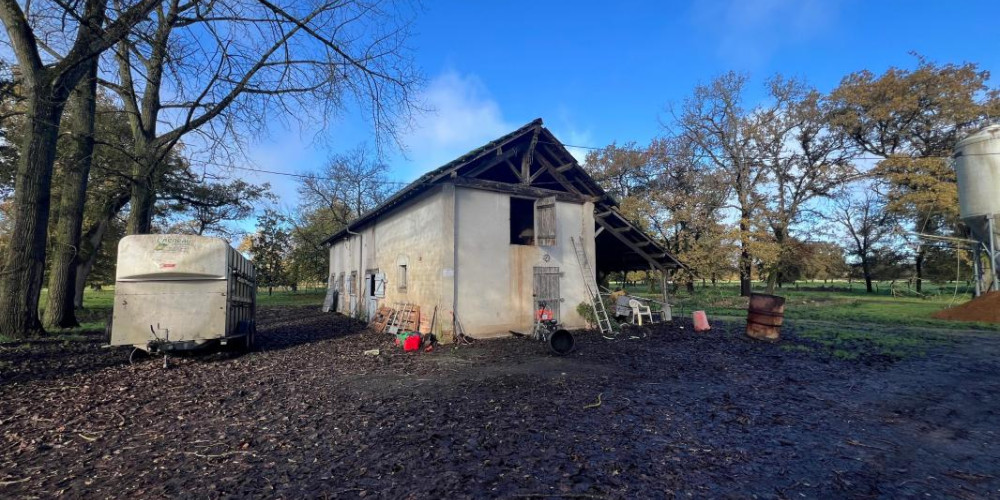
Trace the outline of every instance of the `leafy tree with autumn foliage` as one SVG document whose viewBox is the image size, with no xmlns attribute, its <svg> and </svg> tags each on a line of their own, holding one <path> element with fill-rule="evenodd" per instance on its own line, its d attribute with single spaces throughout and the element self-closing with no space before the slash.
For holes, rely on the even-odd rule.
<svg viewBox="0 0 1000 500">
<path fill-rule="evenodd" d="M 676 278 L 683 281 L 688 291 L 693 292 L 694 281 L 698 278 L 716 280 L 735 271 L 732 257 L 736 249 L 734 232 L 719 220 L 727 198 L 727 187 L 722 177 L 697 156 L 690 144 L 677 137 L 656 138 L 648 148 L 649 162 L 656 175 L 651 181 L 652 188 L 646 198 L 651 209 L 649 215 L 651 229 L 667 243 L 667 247 L 688 267 L 678 271 Z"/>
<path fill-rule="evenodd" d="M 887 182 L 888 209 L 908 222 L 914 232 L 936 234 L 962 231 L 958 223 L 957 181 L 948 159 L 960 138 L 983 125 L 987 117 L 1000 114 L 1000 90 L 988 88 L 989 73 L 973 63 L 955 64 L 937 64 L 917 55 L 917 67 L 911 70 L 893 67 L 878 75 L 866 70 L 847 75 L 830 95 L 832 108 L 830 124 L 863 151 L 883 158 L 872 172 Z M 914 253 L 916 288 L 920 292 L 928 248 L 919 244 Z"/>
<path fill-rule="evenodd" d="M 726 188 L 719 177 L 709 170 L 704 162 L 699 161 L 685 141 L 675 137 L 656 138 L 647 148 L 634 143 L 614 144 L 588 154 L 585 168 L 604 189 L 619 201 L 621 212 L 644 230 L 659 237 L 664 245 L 689 267 L 679 270 L 675 276 L 692 291 L 694 280 L 699 277 L 715 279 L 722 274 L 730 272 L 727 255 L 733 248 L 727 239 L 728 231 L 725 225 L 719 222 L 719 212 L 726 198 Z M 625 275 L 628 280 L 645 279 L 645 272 Z"/>
</svg>

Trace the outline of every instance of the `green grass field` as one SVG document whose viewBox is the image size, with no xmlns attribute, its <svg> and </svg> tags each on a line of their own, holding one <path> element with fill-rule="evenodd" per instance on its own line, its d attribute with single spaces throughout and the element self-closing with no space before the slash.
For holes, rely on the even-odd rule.
<svg viewBox="0 0 1000 500">
<path fill-rule="evenodd" d="M 82 334 L 103 331 L 110 316 L 114 299 L 114 288 L 95 290 L 87 288 L 84 295 L 84 309 L 77 312 L 77 318 L 82 323 L 80 327 L 68 329 L 56 330 L 50 332 L 55 337 L 71 340 L 78 337 Z M 264 290 L 258 292 L 258 305 L 263 307 L 274 306 L 321 306 L 325 295 L 325 289 L 307 289 L 294 292 L 286 290 L 276 290 L 270 295 Z M 40 303 L 44 306 L 47 298 L 47 290 L 43 290 Z M 0 337 L 0 342 L 12 340 Z"/>
<path fill-rule="evenodd" d="M 791 320 L 800 319 L 834 322 L 840 324 L 880 324 L 898 326 L 913 326 L 952 329 L 1000 330 L 1000 325 L 981 323 L 968 323 L 939 320 L 931 318 L 932 313 L 970 300 L 970 295 L 963 284 L 955 295 L 955 284 L 928 285 L 924 287 L 923 294 L 919 295 L 897 286 L 895 295 L 887 286 L 881 286 L 878 292 L 870 294 L 865 292 L 863 284 L 854 283 L 851 289 L 846 282 L 828 283 L 824 291 L 822 283 L 799 283 L 797 287 L 793 285 L 787 285 L 774 293 L 786 298 L 785 317 Z M 742 317 L 746 315 L 747 299 L 738 296 L 738 285 L 734 283 L 724 283 L 716 286 L 696 287 L 694 295 L 681 290 L 670 298 L 676 315 L 688 315 L 695 310 L 705 310 L 710 316 Z M 629 292 L 637 295 L 659 299 L 659 293 L 650 293 L 645 286 L 629 287 Z M 755 287 L 754 291 L 763 292 L 763 287 Z"/>
<path fill-rule="evenodd" d="M 844 360 L 857 359 L 862 352 L 898 359 L 925 355 L 930 347 L 954 341 L 947 333 L 965 330 L 988 332 L 1000 330 L 998 324 L 946 321 L 930 317 L 935 312 L 971 300 L 970 292 L 962 283 L 956 291 L 955 283 L 933 284 L 925 287 L 920 295 L 901 287 L 890 287 L 882 283 L 876 293 L 866 293 L 863 284 L 833 283 L 800 283 L 776 290 L 775 294 L 786 298 L 785 317 L 797 334 L 794 340 L 781 342 L 781 350 L 823 353 Z M 710 318 L 732 320 L 741 323 L 746 316 L 748 300 L 738 296 L 738 283 L 727 283 L 716 286 L 696 287 L 694 294 L 681 290 L 670 298 L 675 316 L 689 316 L 693 310 L 705 310 Z M 659 293 L 650 293 L 647 287 L 628 287 L 631 294 L 660 299 Z M 754 291 L 763 292 L 763 288 L 755 285 Z"/>
<path fill-rule="evenodd" d="M 325 289 L 308 289 L 294 292 L 286 290 L 276 290 L 270 295 L 264 290 L 259 290 L 257 298 L 260 306 L 321 305 L 325 295 Z M 109 310 L 113 307 L 114 293 L 114 288 L 105 288 L 101 290 L 88 289 L 84 293 L 84 309 L 102 309 Z M 41 303 L 44 305 L 46 301 L 47 291 L 43 290 Z"/>
</svg>

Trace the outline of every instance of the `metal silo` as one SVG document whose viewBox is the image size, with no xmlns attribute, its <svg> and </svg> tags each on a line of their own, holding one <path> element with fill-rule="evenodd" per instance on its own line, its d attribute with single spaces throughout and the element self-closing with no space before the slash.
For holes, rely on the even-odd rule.
<svg viewBox="0 0 1000 500">
<path fill-rule="evenodd" d="M 991 276 L 984 277 L 982 272 L 978 268 L 976 275 L 982 290 L 1000 290 L 1000 278 L 996 271 L 1000 262 L 1000 125 L 991 125 L 972 134 L 957 143 L 953 157 L 957 176 L 961 217 L 979 243 L 976 247 L 976 264 L 980 262 L 979 256 L 983 251 L 989 256 Z"/>
</svg>

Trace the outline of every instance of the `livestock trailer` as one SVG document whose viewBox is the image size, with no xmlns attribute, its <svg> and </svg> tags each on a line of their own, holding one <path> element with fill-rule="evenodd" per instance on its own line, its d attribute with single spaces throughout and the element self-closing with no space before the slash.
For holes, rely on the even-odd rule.
<svg viewBox="0 0 1000 500">
<path fill-rule="evenodd" d="M 252 349 L 255 333 L 256 283 L 254 265 L 223 239 L 190 235 L 127 235 L 119 242 L 110 344 L 117 346 L 129 345 L 151 352 L 193 349 L 215 343 Z"/>
</svg>

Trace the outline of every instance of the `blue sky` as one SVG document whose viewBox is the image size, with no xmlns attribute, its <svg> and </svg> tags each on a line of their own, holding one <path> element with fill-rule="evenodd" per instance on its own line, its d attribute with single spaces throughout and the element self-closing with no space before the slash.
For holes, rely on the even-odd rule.
<svg viewBox="0 0 1000 500">
<path fill-rule="evenodd" d="M 698 84 L 729 70 L 748 71 L 756 83 L 775 73 L 799 77 L 824 91 L 834 88 L 844 75 L 864 68 L 879 73 L 891 66 L 914 67 L 914 51 L 936 62 L 974 62 L 1000 76 L 1000 1 L 725 0 L 690 2 L 633 2 L 428 1 L 415 20 L 412 50 L 427 81 L 421 97 L 434 110 L 417 117 L 416 128 L 402 136 L 408 151 L 386 151 L 395 179 L 406 181 L 539 116 L 564 143 L 592 146 L 631 141 L 643 143 L 660 134 L 666 107 L 683 99 Z M 349 116 L 325 130 L 276 128 L 253 145 L 251 155 L 258 168 L 296 173 L 319 169 L 330 153 L 372 141 L 370 128 L 359 118 Z M 286 208 L 295 206 L 295 180 L 266 174 L 246 174 L 254 182 L 271 182 Z"/>
</svg>

